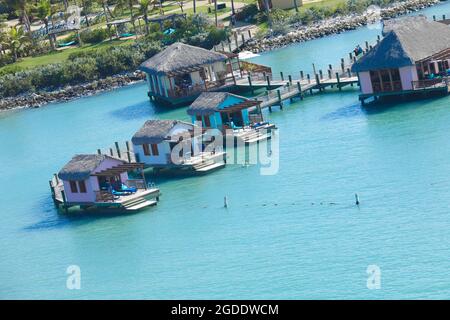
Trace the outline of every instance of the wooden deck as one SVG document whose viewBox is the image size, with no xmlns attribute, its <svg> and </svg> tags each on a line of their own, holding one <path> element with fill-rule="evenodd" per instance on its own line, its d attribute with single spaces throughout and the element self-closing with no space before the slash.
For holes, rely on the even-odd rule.
<svg viewBox="0 0 450 320">
<path fill-rule="evenodd" d="M 265 87 L 268 91 L 263 95 L 255 96 L 252 98 L 262 101 L 261 106 L 262 109 L 267 108 L 271 109 L 272 106 L 278 106 L 282 107 L 283 101 L 297 97 L 303 98 L 304 94 L 308 92 L 312 94 L 314 90 L 317 91 L 322 91 L 326 88 L 330 87 L 334 87 L 340 90 L 345 86 L 359 84 L 359 80 L 357 76 L 348 72 L 337 73 L 333 76 L 326 78 L 324 78 L 317 74 L 314 80 L 308 79 L 294 79 L 290 76 L 288 80 L 274 80 L 266 79 L 265 81 L 260 79 L 254 80 L 250 79 L 237 81 L 237 86 L 243 90 L 254 91 Z"/>
<path fill-rule="evenodd" d="M 128 211 L 135 211 L 150 206 L 156 205 L 160 195 L 160 190 L 152 185 L 146 189 L 138 189 L 135 193 L 118 197 L 112 197 L 108 200 L 85 203 L 74 203 L 65 201 L 63 182 L 54 175 L 52 179 L 49 182 L 53 200 L 56 206 L 61 208 L 67 211 L 69 207 L 79 206 L 82 208 L 89 208 L 100 209 L 104 208 Z"/>
</svg>

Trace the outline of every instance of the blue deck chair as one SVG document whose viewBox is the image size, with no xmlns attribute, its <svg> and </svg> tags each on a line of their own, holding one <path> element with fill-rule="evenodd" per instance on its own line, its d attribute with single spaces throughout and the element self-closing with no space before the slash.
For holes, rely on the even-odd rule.
<svg viewBox="0 0 450 320">
<path fill-rule="evenodd" d="M 121 188 L 123 192 L 129 192 L 134 193 L 138 190 L 137 189 L 136 187 L 130 187 L 126 185 L 123 183 L 122 182 Z"/>
</svg>

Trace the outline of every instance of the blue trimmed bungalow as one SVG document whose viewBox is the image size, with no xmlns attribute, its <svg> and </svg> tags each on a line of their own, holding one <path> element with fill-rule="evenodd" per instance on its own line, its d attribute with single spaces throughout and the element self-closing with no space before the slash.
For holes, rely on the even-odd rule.
<svg viewBox="0 0 450 320">
<path fill-rule="evenodd" d="M 146 73 L 146 78 L 148 86 L 148 97 L 162 103 L 172 105 L 180 105 L 194 101 L 202 91 L 231 91 L 236 90 L 236 77 L 242 77 L 242 72 L 237 54 L 227 54 L 216 52 L 178 42 L 169 46 L 161 52 L 142 63 L 139 69 Z"/>
<path fill-rule="evenodd" d="M 251 143 L 268 137 L 261 134 L 264 129 L 268 131 L 270 137 L 270 130 L 275 128 L 275 126 L 265 121 L 260 107 L 261 101 L 251 99 L 241 96 L 226 92 L 203 92 L 191 105 L 187 111 L 191 118 L 192 123 L 201 124 L 204 129 L 217 129 L 226 135 L 231 135 L 241 138 L 246 142 Z"/>
</svg>

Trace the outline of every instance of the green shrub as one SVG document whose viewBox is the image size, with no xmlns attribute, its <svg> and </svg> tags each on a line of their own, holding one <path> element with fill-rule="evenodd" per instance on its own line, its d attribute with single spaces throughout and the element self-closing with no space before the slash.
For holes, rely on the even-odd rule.
<svg viewBox="0 0 450 320">
<path fill-rule="evenodd" d="M 236 13 L 236 19 L 240 21 L 250 22 L 254 23 L 256 21 L 256 17 L 259 11 L 257 6 L 255 2 L 246 6 Z"/>
<path fill-rule="evenodd" d="M 39 67 L 31 70 L 29 75 L 32 75 L 31 83 L 34 88 L 39 88 L 54 89 L 60 87 L 64 84 L 65 79 L 64 74 L 64 69 L 63 64 L 51 64 L 45 66 Z"/>
<path fill-rule="evenodd" d="M 13 74 L 6 74 L 0 78 L 0 96 L 5 97 L 15 96 L 29 92 L 34 89 L 31 83 L 32 78 L 27 71 L 23 71 Z"/>
<path fill-rule="evenodd" d="M 92 58 L 80 58 L 76 59 L 70 63 L 63 64 L 63 78 L 65 83 L 73 84 L 77 84 L 85 82 L 92 81 L 98 79 L 98 71 L 96 65 L 96 61 Z"/>
<path fill-rule="evenodd" d="M 97 28 L 95 29 L 88 29 L 80 33 L 80 37 L 82 42 L 84 43 L 95 44 L 99 43 L 103 41 L 109 37 L 108 30 L 106 29 L 101 28 Z"/>
</svg>

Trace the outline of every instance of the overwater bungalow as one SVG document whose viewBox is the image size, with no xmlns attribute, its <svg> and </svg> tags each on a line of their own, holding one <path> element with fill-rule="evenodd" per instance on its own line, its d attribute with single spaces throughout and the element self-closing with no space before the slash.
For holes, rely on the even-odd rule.
<svg viewBox="0 0 450 320">
<path fill-rule="evenodd" d="M 227 54 L 216 52 L 193 46 L 181 43 L 174 43 L 161 52 L 142 63 L 139 69 L 146 73 L 148 88 L 148 94 L 150 98 L 171 105 L 178 105 L 192 102 L 201 92 L 208 91 L 231 91 L 235 89 L 237 78 L 242 78 L 242 71 L 237 54 Z"/>
<path fill-rule="evenodd" d="M 149 167 L 153 168 L 157 172 L 173 170 L 181 170 L 196 173 L 205 173 L 225 166 L 225 153 L 220 151 L 215 151 L 207 152 L 203 142 L 203 136 L 201 128 L 187 122 L 176 120 L 148 120 L 132 137 L 133 148 L 137 159 Z"/>
<path fill-rule="evenodd" d="M 363 104 L 370 97 L 376 99 L 386 96 L 399 96 L 436 93 L 441 94 L 448 94 L 449 89 L 448 85 L 450 54 L 450 29 L 447 25 L 433 21 L 428 21 L 426 17 L 420 16 L 397 19 L 386 23 L 383 32 L 384 38 L 369 52 L 353 64 L 352 71 L 358 74 L 362 92 L 360 99 Z"/>
<path fill-rule="evenodd" d="M 190 115 L 193 123 L 201 123 L 204 129 L 218 129 L 225 135 L 231 135 L 242 140 L 247 143 L 255 142 L 270 137 L 270 130 L 275 129 L 274 125 L 264 121 L 262 112 L 260 106 L 261 102 L 231 93 L 225 92 L 204 92 L 193 102 L 187 110 L 188 115 Z"/>
<path fill-rule="evenodd" d="M 73 157 L 59 172 L 50 183 L 53 198 L 56 204 L 61 205 L 66 209 L 73 206 L 79 206 L 83 209 L 98 208 L 117 209 L 131 211 L 138 210 L 156 204 L 159 196 L 159 189 L 147 184 L 143 171 L 143 163 L 130 163 L 107 155 L 93 154 L 80 154 Z M 135 177 L 130 177 L 133 172 Z"/>
</svg>

